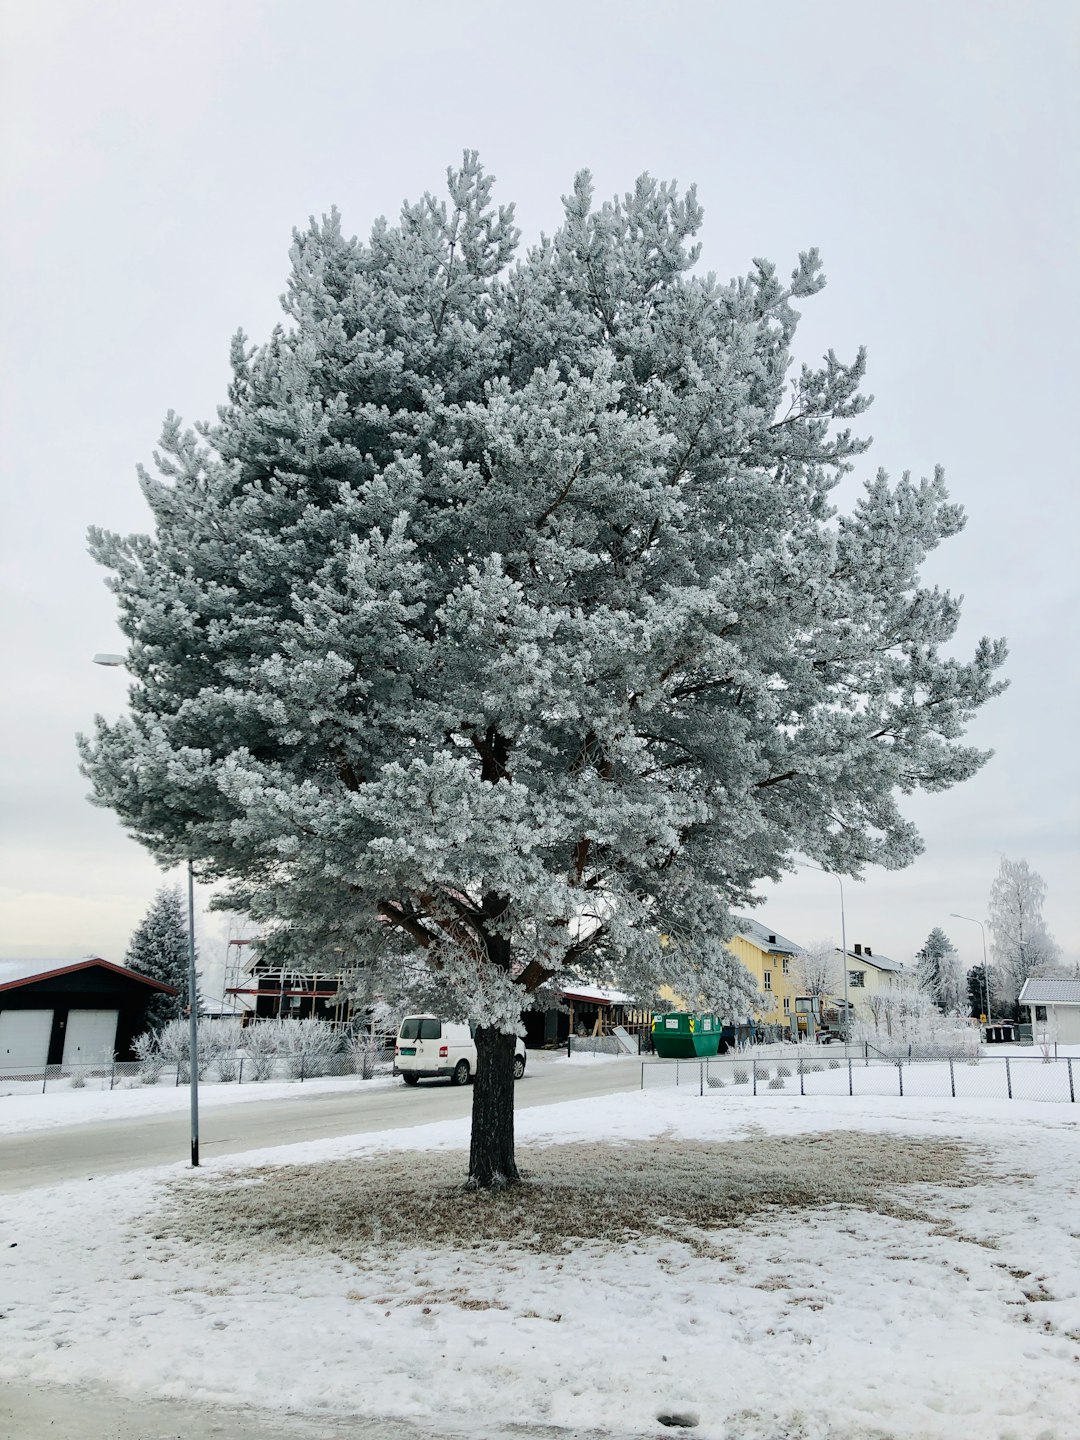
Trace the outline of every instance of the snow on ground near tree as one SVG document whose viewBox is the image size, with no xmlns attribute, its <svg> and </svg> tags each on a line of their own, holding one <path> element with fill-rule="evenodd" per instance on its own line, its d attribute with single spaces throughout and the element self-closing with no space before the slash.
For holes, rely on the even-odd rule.
<svg viewBox="0 0 1080 1440">
<path fill-rule="evenodd" d="M 39 1080 L 32 1092 L 0 1096 L 0 1136 L 70 1125 L 189 1111 L 190 1091 L 186 1081 L 177 1086 L 172 1080 L 155 1085 L 112 1089 L 79 1088 L 61 1087 L 42 1093 Z M 201 1081 L 199 1088 L 199 1109 L 246 1102 L 299 1098 L 303 1095 L 363 1091 L 401 1083 L 387 1073 L 363 1082 L 357 1075 L 293 1081 L 271 1081 L 243 1084 Z"/>
<path fill-rule="evenodd" d="M 987 1162 L 988 1174 L 966 1189 L 918 1190 L 918 1204 L 952 1223 L 962 1238 L 922 1221 L 841 1209 L 764 1214 L 722 1237 L 731 1258 L 702 1258 L 674 1241 L 643 1241 L 615 1252 L 590 1244 L 565 1257 L 524 1253 L 413 1251 L 355 1266 L 330 1258 L 253 1253 L 230 1270 L 185 1245 L 178 1253 L 154 1238 L 153 1213 L 165 1181 L 192 1177 L 182 1166 L 6 1197 L 0 1247 L 3 1321 L 0 1378 L 53 1383 L 105 1383 L 126 1389 L 263 1407 L 411 1418 L 436 1430 L 444 1418 L 471 1419 L 480 1427 L 511 1420 L 652 1437 L 659 1410 L 690 1408 L 707 1440 L 1074 1440 L 1080 1379 L 1080 1129 L 1076 1106 L 1022 1102 L 756 1097 L 662 1091 L 625 1094 L 520 1111 L 516 1123 L 524 1163 L 529 1143 L 656 1137 L 657 1158 L 682 1139 L 716 1140 L 849 1129 L 963 1139 Z M 368 1136 L 310 1142 L 205 1167 L 243 1172 L 259 1162 L 290 1163 L 464 1145 L 468 1123 L 457 1120 Z"/>
</svg>

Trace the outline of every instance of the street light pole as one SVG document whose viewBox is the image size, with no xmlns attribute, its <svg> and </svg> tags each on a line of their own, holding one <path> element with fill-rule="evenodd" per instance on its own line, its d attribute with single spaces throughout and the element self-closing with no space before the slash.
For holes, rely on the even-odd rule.
<svg viewBox="0 0 1080 1440">
<path fill-rule="evenodd" d="M 188 893 L 188 989 L 189 1011 L 189 1065 L 190 1097 L 191 1165 L 196 1169 L 199 1165 L 198 1028 L 198 1004 L 194 912 L 194 885 L 193 864 L 190 858 L 187 863 Z"/>
<path fill-rule="evenodd" d="M 189 859 L 187 863 L 188 897 L 188 978 L 190 1113 L 191 1139 L 190 1143 L 191 1163 L 193 1167 L 199 1167 L 198 1070 L 198 1005 L 194 915 L 194 885 L 193 862 Z M 100 653 L 93 657 L 94 663 L 109 668 L 124 668 L 126 661 L 126 656 L 108 653 Z"/>
<path fill-rule="evenodd" d="M 950 912 L 950 918 L 959 918 L 979 926 L 982 940 L 985 999 L 986 1003 L 986 1022 L 988 1028 L 991 1020 L 989 973 L 984 923 L 972 917 L 965 916 L 955 912 Z"/>
</svg>

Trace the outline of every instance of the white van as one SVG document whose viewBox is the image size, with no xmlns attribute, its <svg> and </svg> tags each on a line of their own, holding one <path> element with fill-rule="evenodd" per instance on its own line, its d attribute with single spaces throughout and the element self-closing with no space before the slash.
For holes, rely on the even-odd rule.
<svg viewBox="0 0 1080 1440">
<path fill-rule="evenodd" d="M 423 1077 L 448 1077 L 453 1084 L 464 1085 L 476 1074 L 477 1059 L 474 1038 L 475 1023 L 449 1022 L 432 1015 L 415 1015 L 403 1018 L 395 1044 L 394 1068 L 408 1085 L 415 1085 Z M 518 1079 L 524 1074 L 526 1059 L 524 1041 L 519 1038 L 516 1043 L 513 1078 Z"/>
</svg>

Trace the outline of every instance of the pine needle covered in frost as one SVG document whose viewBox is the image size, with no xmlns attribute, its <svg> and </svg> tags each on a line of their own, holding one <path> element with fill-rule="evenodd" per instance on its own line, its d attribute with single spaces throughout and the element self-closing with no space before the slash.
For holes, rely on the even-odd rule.
<svg viewBox="0 0 1080 1440">
<path fill-rule="evenodd" d="M 906 1186 L 960 1186 L 975 1180 L 965 1147 L 950 1140 L 826 1131 L 812 1136 L 756 1138 L 724 1143 L 638 1141 L 622 1144 L 564 1144 L 520 1149 L 524 1183 L 504 1191 L 466 1191 L 462 1184 L 466 1167 L 462 1152 L 391 1152 L 314 1165 L 268 1167 L 176 1182 L 157 1224 L 159 1235 L 206 1244 L 227 1257 L 279 1246 L 330 1253 L 361 1262 L 373 1248 L 468 1247 L 498 1244 L 529 1251 L 559 1252 L 583 1241 L 616 1245 L 652 1237 L 677 1238 L 701 1247 L 704 1232 L 735 1226 L 770 1206 L 789 1211 L 837 1205 L 908 1217 L 922 1213 L 902 1203 L 894 1192 Z"/>
</svg>

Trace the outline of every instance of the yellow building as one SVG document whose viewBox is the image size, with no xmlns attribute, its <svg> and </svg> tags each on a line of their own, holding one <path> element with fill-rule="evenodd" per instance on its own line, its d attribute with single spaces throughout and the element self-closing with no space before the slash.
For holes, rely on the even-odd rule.
<svg viewBox="0 0 1080 1440">
<path fill-rule="evenodd" d="M 738 917 L 739 933 L 728 942 L 728 948 L 751 974 L 762 1001 L 752 1017 L 756 1021 L 790 1030 L 792 1016 L 796 1016 L 799 1030 L 804 1034 L 815 1024 L 807 1005 L 799 987 L 798 958 L 803 952 L 802 947 L 751 919 Z M 674 1008 L 686 1008 L 686 1002 L 668 987 L 660 987 L 660 996 Z"/>
<path fill-rule="evenodd" d="M 801 946 L 752 919 L 738 918 L 739 933 L 728 942 L 728 948 L 753 976 L 764 1002 L 754 1018 L 764 1022 L 790 1028 L 792 1016 L 796 1014 L 800 1030 L 804 1033 L 812 1022 L 804 1007 L 798 1007 L 796 1003 L 802 996 L 798 971 L 798 957 L 804 952 Z"/>
</svg>

